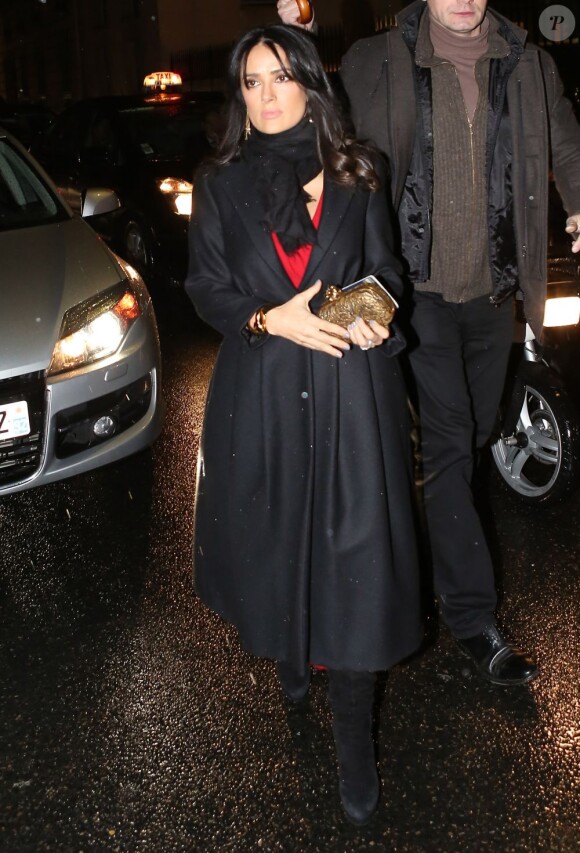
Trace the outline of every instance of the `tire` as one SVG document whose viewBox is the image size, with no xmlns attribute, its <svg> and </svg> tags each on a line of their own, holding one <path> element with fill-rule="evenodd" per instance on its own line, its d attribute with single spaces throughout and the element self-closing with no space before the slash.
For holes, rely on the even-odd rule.
<svg viewBox="0 0 580 853">
<path fill-rule="evenodd" d="M 153 269 L 153 259 L 149 241 L 146 235 L 144 228 L 133 219 L 128 224 L 125 230 L 123 245 L 123 256 L 125 260 L 133 266 L 146 282 L 151 278 Z"/>
<path fill-rule="evenodd" d="M 558 502 L 571 492 L 578 482 L 580 469 L 580 429 L 578 425 L 579 415 L 562 386 L 557 375 L 545 365 L 529 362 L 520 366 L 513 393 L 522 395 L 515 431 L 510 436 L 503 436 L 493 444 L 491 450 L 494 462 L 499 473 L 509 488 L 524 502 L 544 506 Z"/>
</svg>

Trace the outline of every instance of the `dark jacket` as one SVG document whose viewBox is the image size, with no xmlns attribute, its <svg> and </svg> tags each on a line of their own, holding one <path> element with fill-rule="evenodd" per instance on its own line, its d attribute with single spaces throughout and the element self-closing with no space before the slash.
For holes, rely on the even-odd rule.
<svg viewBox="0 0 580 853">
<path fill-rule="evenodd" d="M 196 179 L 190 242 L 190 269 L 185 287 L 201 317 L 224 335 L 208 394 L 198 481 L 194 554 L 197 591 L 204 602 L 238 628 L 242 644 L 254 654 L 303 664 L 307 660 L 337 668 L 384 669 L 412 652 L 421 640 L 408 421 L 404 385 L 394 353 L 402 344 L 396 335 L 388 345 L 364 352 L 355 347 L 340 360 L 275 336 L 254 337 L 245 330 L 246 321 L 264 303 L 282 304 L 296 293 L 277 256 L 246 164 L 237 162 Z M 374 272 L 400 292 L 399 265 L 391 253 L 392 237 L 385 193 L 342 188 L 326 180 L 319 236 L 299 291 L 318 280 L 342 285 Z"/>
<path fill-rule="evenodd" d="M 492 10 L 487 12 L 498 20 L 500 34 L 511 48 L 508 57 L 491 60 L 488 121 L 488 210 L 490 261 L 494 300 L 501 300 L 518 286 L 523 293 L 526 316 L 537 337 L 541 336 L 546 292 L 548 181 L 551 160 L 557 186 L 568 213 L 580 213 L 580 131 L 551 57 L 539 48 L 526 44 L 526 32 Z M 342 72 L 358 134 L 373 141 L 389 157 L 392 195 L 400 217 L 402 240 L 411 280 L 425 281 L 429 276 L 432 176 L 430 70 L 417 68 L 413 58 L 421 16 L 426 13 L 425 3 L 419 0 L 398 15 L 398 29 L 354 44 L 343 60 Z"/>
</svg>

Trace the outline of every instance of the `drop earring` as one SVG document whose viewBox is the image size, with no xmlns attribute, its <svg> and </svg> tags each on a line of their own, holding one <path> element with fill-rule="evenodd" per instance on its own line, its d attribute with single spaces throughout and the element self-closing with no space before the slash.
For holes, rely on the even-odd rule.
<svg viewBox="0 0 580 853">
<path fill-rule="evenodd" d="M 251 125 L 250 121 L 249 114 L 247 114 L 246 117 L 244 129 L 244 139 L 247 140 L 251 134 Z"/>
</svg>

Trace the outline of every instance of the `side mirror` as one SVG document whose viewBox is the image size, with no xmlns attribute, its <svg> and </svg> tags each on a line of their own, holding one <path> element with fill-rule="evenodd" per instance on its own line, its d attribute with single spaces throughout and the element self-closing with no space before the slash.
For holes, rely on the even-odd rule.
<svg viewBox="0 0 580 853">
<path fill-rule="evenodd" d="M 82 218 L 110 213 L 120 208 L 121 203 L 115 191 L 108 188 L 90 188 L 86 190 L 82 203 L 81 214 Z"/>
</svg>

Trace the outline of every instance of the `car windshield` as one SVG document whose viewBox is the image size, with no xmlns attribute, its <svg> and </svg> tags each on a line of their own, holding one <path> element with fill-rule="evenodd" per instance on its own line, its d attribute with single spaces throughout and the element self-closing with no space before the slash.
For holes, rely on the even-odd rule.
<svg viewBox="0 0 580 853">
<path fill-rule="evenodd" d="M 219 107 L 207 105 L 202 108 L 193 105 L 168 103 L 163 105 L 149 105 L 120 111 L 120 118 L 131 138 L 138 146 L 145 158 L 155 160 L 169 160 L 177 158 L 196 159 L 209 151 L 215 128 L 219 119 Z"/>
<path fill-rule="evenodd" d="M 57 201 L 53 194 L 27 162 L 5 139 L 0 139 L 0 230 L 8 230 L 45 224 L 67 218 L 66 211 Z"/>
</svg>

